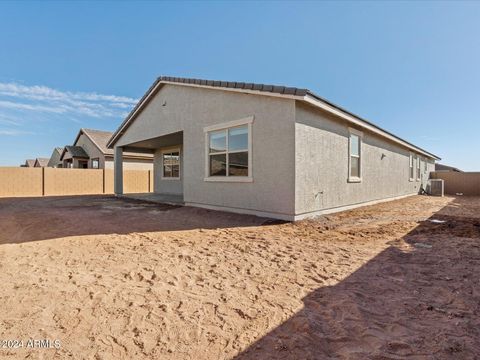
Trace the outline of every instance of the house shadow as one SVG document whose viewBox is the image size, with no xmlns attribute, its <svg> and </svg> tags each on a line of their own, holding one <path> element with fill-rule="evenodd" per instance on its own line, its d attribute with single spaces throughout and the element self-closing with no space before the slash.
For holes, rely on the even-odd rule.
<svg viewBox="0 0 480 360">
<path fill-rule="evenodd" d="M 117 198 L 112 195 L 88 195 L 84 196 L 33 197 L 27 198 L 0 198 L 0 244 L 25 242 L 86 235 L 126 234 L 140 232 L 177 231 L 257 226 L 273 224 L 271 219 L 204 209 L 174 205 L 160 204 L 125 198 Z"/>
<path fill-rule="evenodd" d="M 478 359 L 480 355 L 480 287 L 478 281 L 480 277 L 480 213 L 475 216 L 461 215 L 462 204 L 455 200 L 404 236 L 389 243 L 389 247 L 336 285 L 318 288 L 303 298 L 303 308 L 288 319 L 252 344 L 235 358 L 236 360 L 281 359 L 394 359 L 412 358 L 419 359 Z"/>
</svg>

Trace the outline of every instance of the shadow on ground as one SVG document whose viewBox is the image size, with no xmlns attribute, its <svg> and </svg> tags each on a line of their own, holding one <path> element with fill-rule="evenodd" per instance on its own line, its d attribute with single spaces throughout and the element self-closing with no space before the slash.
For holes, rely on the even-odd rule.
<svg viewBox="0 0 480 360">
<path fill-rule="evenodd" d="M 318 288 L 303 299 L 304 308 L 293 316 L 254 343 L 234 359 L 402 359 L 406 358 L 425 359 L 479 359 L 480 352 L 480 213 L 473 217 L 455 215 L 462 206 L 458 201 L 454 201 L 405 236 L 390 243 L 388 248 L 335 286 Z M 445 221 L 437 224 L 430 220 Z"/>
<path fill-rule="evenodd" d="M 184 230 L 255 226 L 270 223 L 268 219 L 254 216 L 242 215 L 196 208 L 152 203 L 124 198 L 119 199 L 113 196 L 70 196 L 66 197 L 10 198 L 0 199 L 0 244 L 11 243 L 16 243 L 84 235 L 117 234 L 126 234 L 137 232 L 180 231 Z"/>
</svg>

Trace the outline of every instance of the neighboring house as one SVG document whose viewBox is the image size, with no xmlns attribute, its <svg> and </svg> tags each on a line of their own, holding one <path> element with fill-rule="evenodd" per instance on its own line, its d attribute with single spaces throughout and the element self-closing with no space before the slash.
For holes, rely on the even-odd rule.
<svg viewBox="0 0 480 360">
<path fill-rule="evenodd" d="M 62 164 L 64 168 L 89 168 L 89 162 L 90 158 L 88 154 L 85 151 L 83 147 L 79 146 L 70 146 L 66 145 L 63 150 L 60 158 L 63 164 Z M 94 162 L 93 163 L 93 159 L 90 167 L 98 169 L 99 165 L 98 161 Z"/>
<path fill-rule="evenodd" d="M 49 158 L 36 158 L 34 165 L 34 167 L 47 167 L 49 160 Z"/>
<path fill-rule="evenodd" d="M 104 169 L 113 169 L 113 150 L 107 148 L 106 144 L 111 137 L 113 133 L 109 132 L 82 128 L 79 132 L 72 146 L 65 146 L 60 156 L 60 160 L 65 168 L 81 168 Z M 149 170 L 153 169 L 153 155 L 148 153 L 141 153 L 129 152 L 124 154 L 125 169 L 134 170 Z"/>
<path fill-rule="evenodd" d="M 61 155 L 63 151 L 63 148 L 59 147 L 54 148 L 54 149 L 50 158 L 47 166 L 50 167 L 59 168 L 63 167 L 63 163 L 60 159 Z"/>
<path fill-rule="evenodd" d="M 271 217 L 288 220 L 295 220 L 419 193 L 425 187 L 437 156 L 337 106 L 306 89 L 258 84 L 163 77 L 159 77 L 120 126 L 107 145 L 115 150 L 115 194 L 123 194 L 122 155 L 127 151 L 142 151 L 154 154 L 154 189 L 155 193 L 176 194 L 188 205 Z"/>
<path fill-rule="evenodd" d="M 26 160 L 24 165 L 21 165 L 21 167 L 34 167 L 35 163 L 35 159 L 28 159 Z"/>
<path fill-rule="evenodd" d="M 444 171 L 459 172 L 463 172 L 463 171 L 457 168 L 441 164 L 437 163 L 435 165 L 435 171 Z"/>
</svg>

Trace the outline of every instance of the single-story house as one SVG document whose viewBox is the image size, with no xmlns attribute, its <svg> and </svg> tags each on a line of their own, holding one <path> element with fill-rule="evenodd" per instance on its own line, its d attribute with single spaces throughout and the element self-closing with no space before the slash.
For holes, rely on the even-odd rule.
<svg viewBox="0 0 480 360">
<path fill-rule="evenodd" d="M 60 160 L 64 168 L 80 168 L 103 169 L 113 169 L 113 150 L 107 148 L 106 144 L 113 134 L 112 132 L 97 130 L 87 129 L 81 128 L 73 144 L 64 147 L 60 156 Z M 142 152 L 127 152 L 124 157 L 125 164 L 124 168 L 130 170 L 153 170 L 153 154 Z"/>
<path fill-rule="evenodd" d="M 36 158 L 34 165 L 34 167 L 47 167 L 49 160 L 49 158 Z"/>
<path fill-rule="evenodd" d="M 435 165 L 435 171 L 450 172 L 463 172 L 463 171 L 455 167 L 450 166 L 437 163 Z"/>
<path fill-rule="evenodd" d="M 123 194 L 123 179 L 124 153 L 132 151 L 150 152 L 154 157 L 154 192 L 161 194 L 176 194 L 187 205 L 270 217 L 288 220 L 295 220 L 416 194 L 425 188 L 430 173 L 439 157 L 320 97 L 307 89 L 259 84 L 168 77 L 164 76 L 157 79 L 109 140 L 108 147 L 115 150 L 115 194 Z"/>
<path fill-rule="evenodd" d="M 27 159 L 23 165 L 20 166 L 23 167 L 34 167 L 35 164 L 35 160 L 37 159 Z"/>
<path fill-rule="evenodd" d="M 55 147 L 50 158 L 48 162 L 48 167 L 59 168 L 63 167 L 63 162 L 60 160 L 63 149 L 62 147 Z"/>
</svg>

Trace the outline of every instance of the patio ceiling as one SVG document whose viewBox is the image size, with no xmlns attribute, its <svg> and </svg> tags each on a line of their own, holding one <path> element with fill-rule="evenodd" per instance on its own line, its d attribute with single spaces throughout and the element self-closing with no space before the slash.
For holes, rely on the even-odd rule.
<svg viewBox="0 0 480 360">
<path fill-rule="evenodd" d="M 183 144 L 183 132 L 178 132 L 156 137 L 152 138 L 129 144 L 124 147 L 125 151 L 150 152 L 159 148 L 172 146 L 176 145 Z"/>
</svg>

